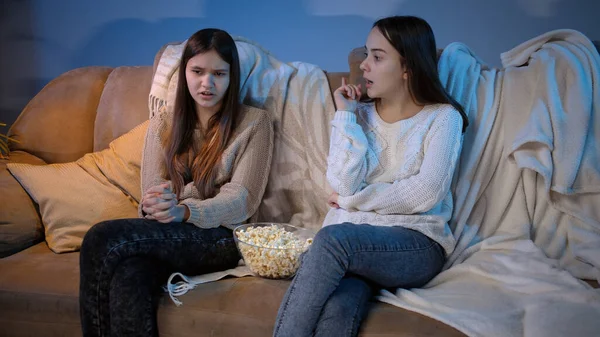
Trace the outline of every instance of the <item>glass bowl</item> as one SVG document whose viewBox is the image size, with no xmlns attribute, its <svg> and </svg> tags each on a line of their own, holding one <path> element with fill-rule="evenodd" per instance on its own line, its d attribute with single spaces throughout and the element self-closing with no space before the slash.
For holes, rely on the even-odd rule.
<svg viewBox="0 0 600 337">
<path fill-rule="evenodd" d="M 283 223 L 251 223 L 238 226 L 234 229 L 233 234 L 237 247 L 245 263 L 250 269 L 254 273 L 260 277 L 272 279 L 286 279 L 294 276 L 299 266 L 299 256 L 308 249 L 314 236 L 313 232 L 305 228 L 298 227 Z"/>
</svg>

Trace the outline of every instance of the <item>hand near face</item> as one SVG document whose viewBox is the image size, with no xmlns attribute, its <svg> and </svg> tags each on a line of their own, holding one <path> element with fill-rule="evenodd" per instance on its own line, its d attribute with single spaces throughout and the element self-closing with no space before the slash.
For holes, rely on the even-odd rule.
<svg viewBox="0 0 600 337">
<path fill-rule="evenodd" d="M 361 85 L 347 84 L 345 78 L 342 78 L 342 84 L 339 88 L 334 91 L 334 99 L 338 110 L 341 110 L 353 112 L 355 111 L 359 100 L 362 94 Z"/>
</svg>

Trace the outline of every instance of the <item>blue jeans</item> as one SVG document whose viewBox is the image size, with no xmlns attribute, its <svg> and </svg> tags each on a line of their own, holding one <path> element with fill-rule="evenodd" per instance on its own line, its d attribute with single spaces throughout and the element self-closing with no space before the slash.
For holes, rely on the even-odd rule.
<svg viewBox="0 0 600 337">
<path fill-rule="evenodd" d="M 361 322 L 368 312 L 368 302 L 376 291 L 382 288 L 413 288 L 423 286 L 441 271 L 446 258 L 442 247 L 422 233 L 402 227 L 387 227 L 345 223 L 324 227 L 316 234 L 312 246 L 302 257 L 301 265 L 286 293 L 279 309 L 274 331 L 275 337 L 334 336 L 356 336 Z"/>
<path fill-rule="evenodd" d="M 158 336 L 156 310 L 161 289 L 170 274 L 176 271 L 192 276 L 235 267 L 240 258 L 230 229 L 222 227 L 211 229 L 201 229 L 189 223 L 179 223 L 163 224 L 153 220 L 137 219 L 122 219 L 99 223 L 90 229 L 84 237 L 80 254 L 80 311 L 83 336 Z"/>
</svg>

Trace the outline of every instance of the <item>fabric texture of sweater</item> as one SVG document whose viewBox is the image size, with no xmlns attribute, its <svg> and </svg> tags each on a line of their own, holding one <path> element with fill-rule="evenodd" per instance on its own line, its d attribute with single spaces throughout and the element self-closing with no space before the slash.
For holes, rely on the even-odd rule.
<svg viewBox="0 0 600 337">
<path fill-rule="evenodd" d="M 242 106 L 237 124 L 221 157 L 215 184 L 219 187 L 215 196 L 211 198 L 201 199 L 197 189 L 193 182 L 186 183 L 177 203 L 187 206 L 190 211 L 189 222 L 201 228 L 213 228 L 221 225 L 231 229 L 252 217 L 258 208 L 265 190 L 270 170 L 274 140 L 273 125 L 268 112 L 247 106 Z M 168 181 L 165 163 L 165 141 L 172 124 L 171 115 L 164 113 L 151 118 L 144 145 L 141 172 L 142 196 L 148 188 Z M 194 136 L 195 146 L 199 149 L 204 140 L 201 131 L 196 129 Z M 141 203 L 137 214 L 142 216 Z"/>
<path fill-rule="evenodd" d="M 462 145 L 462 118 L 453 106 L 446 104 L 427 105 L 413 117 L 393 123 L 387 123 L 381 119 L 375 108 L 375 103 L 359 103 L 356 112 L 337 111 L 331 123 L 332 131 L 328 161 L 327 178 L 333 190 L 339 194 L 338 203 L 340 209 L 332 208 L 327 214 L 323 226 L 345 222 L 385 226 L 401 226 L 421 232 L 440 244 L 448 255 L 454 250 L 455 240 L 448 224 L 453 211 L 453 199 L 450 189 L 454 171 Z"/>
</svg>

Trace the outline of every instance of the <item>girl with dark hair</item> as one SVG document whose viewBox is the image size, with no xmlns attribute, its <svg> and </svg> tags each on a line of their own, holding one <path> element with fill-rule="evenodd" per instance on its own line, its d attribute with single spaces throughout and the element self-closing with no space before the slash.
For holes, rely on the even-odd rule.
<svg viewBox="0 0 600 337">
<path fill-rule="evenodd" d="M 359 102 L 363 87 L 344 82 L 334 93 L 337 110 L 333 120 L 328 161 L 327 178 L 334 192 L 327 201 L 331 207 L 309 250 L 303 255 L 301 265 L 281 304 L 274 331 L 276 337 L 333 336 L 356 336 L 361 322 L 368 310 L 368 302 L 379 289 L 422 287 L 441 271 L 447 256 L 454 250 L 455 240 L 448 224 L 452 214 L 453 202 L 450 186 L 462 143 L 462 134 L 469 123 L 460 105 L 446 93 L 438 77 L 436 45 L 431 27 L 423 19 L 407 16 L 383 18 L 375 23 L 366 41 L 366 58 L 360 65 L 365 81 L 369 101 Z"/>
<path fill-rule="evenodd" d="M 141 172 L 142 198 L 139 208 L 140 218 L 107 221 L 97 224 L 88 231 L 83 241 L 80 256 L 80 307 L 83 336 L 158 336 L 156 313 L 158 296 L 169 275 L 175 271 L 190 275 L 197 275 L 236 267 L 240 258 L 232 234 L 232 228 L 250 218 L 258 208 L 268 180 L 273 144 L 273 126 L 267 112 L 239 104 L 240 66 L 235 42 L 227 32 L 216 29 L 203 29 L 192 35 L 187 41 L 181 59 L 176 96 L 173 113 L 154 116 L 149 123 L 144 146 Z"/>
</svg>

